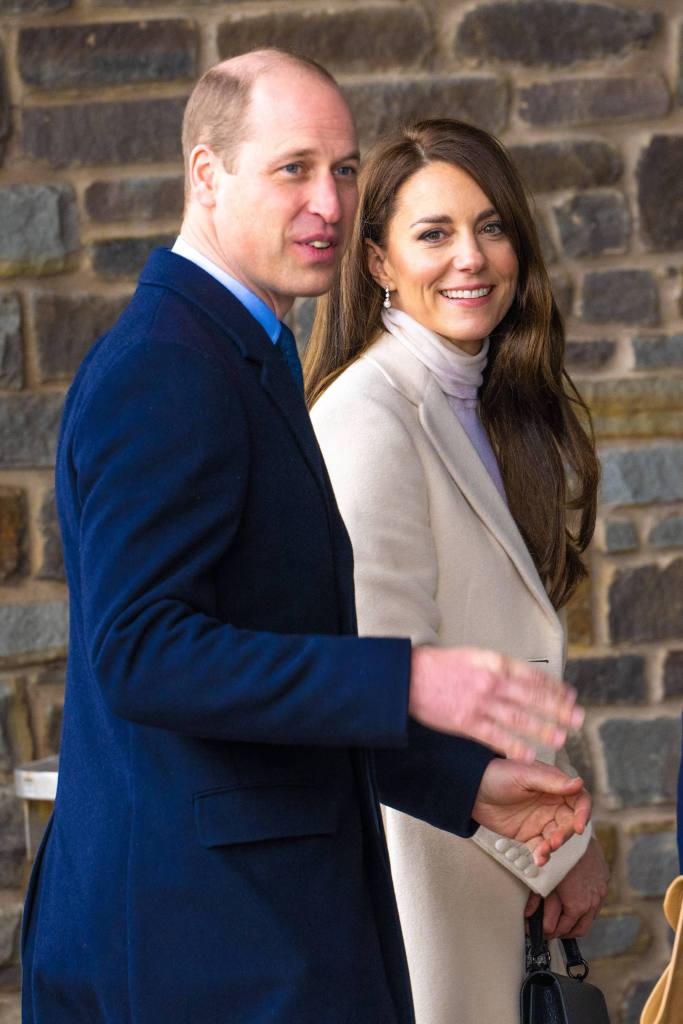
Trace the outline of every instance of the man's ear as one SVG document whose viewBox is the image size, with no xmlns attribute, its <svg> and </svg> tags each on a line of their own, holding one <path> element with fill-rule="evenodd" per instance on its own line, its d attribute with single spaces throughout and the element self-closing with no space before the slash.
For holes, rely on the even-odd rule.
<svg viewBox="0 0 683 1024">
<path fill-rule="evenodd" d="M 216 156 L 206 144 L 197 144 L 190 153 L 188 164 L 189 183 L 191 196 L 202 206 L 211 207 L 215 206 L 216 178 Z"/>
<path fill-rule="evenodd" d="M 386 265 L 386 257 L 380 246 L 376 243 L 366 238 L 365 243 L 368 268 L 373 278 L 382 289 L 388 286 L 390 290 L 394 290 L 392 281 Z"/>
</svg>

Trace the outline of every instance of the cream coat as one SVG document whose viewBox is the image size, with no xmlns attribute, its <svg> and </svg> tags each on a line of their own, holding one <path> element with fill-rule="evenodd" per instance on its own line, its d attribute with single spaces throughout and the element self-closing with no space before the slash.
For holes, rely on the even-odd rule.
<svg viewBox="0 0 683 1024">
<path fill-rule="evenodd" d="M 543 669 L 561 677 L 564 662 L 565 634 L 515 523 L 479 457 L 430 372 L 397 339 L 386 333 L 336 380 L 313 407 L 312 419 L 354 548 L 356 597 L 360 634 L 411 637 L 415 644 L 472 645 L 495 649 L 518 658 L 538 661 Z M 481 828 L 472 840 L 458 838 L 388 807 L 384 819 L 419 1024 L 518 1024 L 518 994 L 523 971 L 523 911 L 530 887 L 546 895 L 583 854 L 589 836 L 574 837 L 540 870 L 532 865 L 526 849 Z"/>
</svg>

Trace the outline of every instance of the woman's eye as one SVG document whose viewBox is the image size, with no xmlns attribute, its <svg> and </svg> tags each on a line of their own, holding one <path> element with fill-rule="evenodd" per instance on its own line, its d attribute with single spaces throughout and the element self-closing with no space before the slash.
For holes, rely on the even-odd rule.
<svg viewBox="0 0 683 1024">
<path fill-rule="evenodd" d="M 487 223 L 483 228 L 484 232 L 491 235 L 499 235 L 504 233 L 503 227 L 501 221 L 496 221 Z"/>
<path fill-rule="evenodd" d="M 420 236 L 420 240 L 424 240 L 429 242 L 434 241 L 439 241 L 443 236 L 443 231 L 439 229 L 432 229 L 432 230 L 425 232 Z"/>
</svg>

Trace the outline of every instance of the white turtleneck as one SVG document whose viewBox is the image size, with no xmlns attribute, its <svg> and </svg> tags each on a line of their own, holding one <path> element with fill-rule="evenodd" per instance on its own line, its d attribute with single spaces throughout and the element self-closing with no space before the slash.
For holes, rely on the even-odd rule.
<svg viewBox="0 0 683 1024">
<path fill-rule="evenodd" d="M 382 318 L 385 329 L 398 340 L 431 372 L 504 500 L 506 496 L 498 463 L 478 413 L 478 390 L 483 380 L 483 372 L 488 359 L 489 339 L 485 339 L 479 353 L 473 356 L 458 350 L 434 332 L 425 327 L 401 310 L 391 308 L 382 311 Z"/>
</svg>

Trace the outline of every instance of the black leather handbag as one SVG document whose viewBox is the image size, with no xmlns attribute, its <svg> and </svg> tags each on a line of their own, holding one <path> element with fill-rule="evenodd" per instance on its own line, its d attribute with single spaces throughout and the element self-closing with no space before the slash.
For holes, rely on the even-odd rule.
<svg viewBox="0 0 683 1024">
<path fill-rule="evenodd" d="M 543 935 L 543 899 L 536 911 L 529 919 L 529 934 L 527 938 L 526 975 L 521 986 L 520 999 L 520 1024 L 610 1024 L 604 996 L 599 989 L 585 980 L 590 968 L 582 957 L 576 939 L 561 940 L 566 960 L 567 976 L 557 973 L 550 970 L 550 953 Z"/>
</svg>

